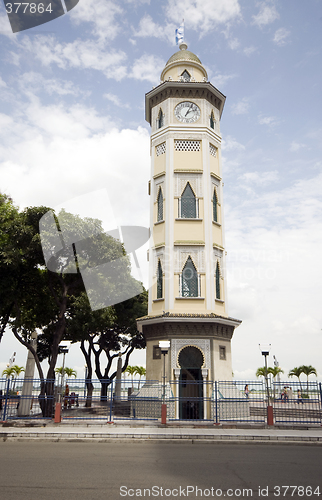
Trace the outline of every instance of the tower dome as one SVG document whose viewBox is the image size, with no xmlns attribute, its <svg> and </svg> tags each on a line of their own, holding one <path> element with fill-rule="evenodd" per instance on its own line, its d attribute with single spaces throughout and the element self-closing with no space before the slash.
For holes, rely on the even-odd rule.
<svg viewBox="0 0 322 500">
<path fill-rule="evenodd" d="M 197 81 L 195 82 L 207 81 L 208 78 L 207 73 L 199 58 L 192 51 L 187 50 L 188 46 L 184 43 L 180 43 L 180 50 L 174 53 L 167 62 L 161 74 L 161 81 L 171 80 L 176 81 Z"/>
</svg>

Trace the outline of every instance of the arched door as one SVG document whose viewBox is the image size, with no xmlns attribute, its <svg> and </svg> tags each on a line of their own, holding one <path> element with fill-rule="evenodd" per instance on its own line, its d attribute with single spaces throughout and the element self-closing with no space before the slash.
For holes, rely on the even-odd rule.
<svg viewBox="0 0 322 500">
<path fill-rule="evenodd" d="M 203 386 L 201 370 L 204 361 L 202 352 L 197 348 L 193 346 L 187 346 L 180 351 L 178 360 L 180 368 L 179 395 L 179 419 L 203 419 Z"/>
</svg>

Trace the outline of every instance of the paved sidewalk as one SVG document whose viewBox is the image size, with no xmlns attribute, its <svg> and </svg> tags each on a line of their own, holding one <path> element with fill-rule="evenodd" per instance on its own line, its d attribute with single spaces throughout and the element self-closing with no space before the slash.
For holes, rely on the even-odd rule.
<svg viewBox="0 0 322 500">
<path fill-rule="evenodd" d="M 250 427 L 246 428 L 230 428 L 219 426 L 202 425 L 198 426 L 181 424 L 163 426 L 159 423 L 138 422 L 135 424 L 127 422 L 118 422 L 114 424 L 86 422 L 72 423 L 63 421 L 59 424 L 46 421 L 34 421 L 27 423 L 14 423 L 0 427 L 0 440 L 41 440 L 58 441 L 62 440 L 75 441 L 83 440 L 88 441 L 133 440 L 165 440 L 198 441 L 215 443 L 220 442 L 271 443 L 279 444 L 290 443 L 322 445 L 322 428 L 299 429 L 263 428 Z"/>
</svg>

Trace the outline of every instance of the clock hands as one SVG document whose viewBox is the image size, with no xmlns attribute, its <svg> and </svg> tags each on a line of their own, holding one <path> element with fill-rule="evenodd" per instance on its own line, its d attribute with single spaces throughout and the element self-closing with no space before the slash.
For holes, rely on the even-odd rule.
<svg viewBox="0 0 322 500">
<path fill-rule="evenodd" d="M 193 105 L 193 103 L 191 103 L 191 104 L 188 109 L 188 110 L 185 115 L 186 116 L 187 116 L 191 109 Z"/>
</svg>

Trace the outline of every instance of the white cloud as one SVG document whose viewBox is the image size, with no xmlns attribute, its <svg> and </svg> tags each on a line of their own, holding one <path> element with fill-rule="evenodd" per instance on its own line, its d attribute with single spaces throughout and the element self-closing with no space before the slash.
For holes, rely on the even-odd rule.
<svg viewBox="0 0 322 500">
<path fill-rule="evenodd" d="M 253 16 L 253 23 L 258 26 L 261 27 L 265 25 L 269 24 L 273 22 L 277 19 L 279 18 L 279 14 L 276 9 L 274 5 L 267 5 L 269 4 L 263 2 L 260 7 L 260 10 L 258 14 Z"/>
<path fill-rule="evenodd" d="M 125 0 L 126 2 L 127 3 L 132 4 L 136 6 L 138 6 L 142 4 L 150 4 L 150 0 Z"/>
<path fill-rule="evenodd" d="M 148 225 L 148 211 L 149 201 L 146 192 L 146 173 L 150 165 L 149 148 L 149 134 L 144 128 L 117 130 L 109 118 L 98 114 L 95 110 L 82 106 L 74 106 L 67 110 L 62 106 L 45 106 L 33 103 L 13 116 L 0 115 L 0 157 L 1 189 L 9 193 L 21 206 L 36 205 L 56 206 L 77 196 L 99 189 L 106 188 L 115 212 L 118 216 L 120 224 Z M 128 202 L 128 192 L 131 192 L 131 203 Z"/>
<path fill-rule="evenodd" d="M 86 94 L 83 92 L 81 92 L 79 88 L 71 81 L 66 81 L 58 79 L 53 78 L 51 79 L 43 77 L 43 75 L 39 73 L 33 72 L 27 72 L 22 75 L 19 80 L 19 86 L 21 90 L 28 95 L 32 96 L 36 94 L 40 91 L 44 91 L 50 95 L 56 94 L 60 96 L 73 95 Z"/>
<path fill-rule="evenodd" d="M 237 75 L 235 74 L 225 74 L 217 73 L 213 75 L 211 79 L 215 87 L 223 87 L 228 81 L 237 77 Z"/>
<path fill-rule="evenodd" d="M 274 43 L 281 46 L 286 44 L 288 38 L 291 32 L 284 28 L 281 28 L 276 31 L 273 39 Z"/>
<path fill-rule="evenodd" d="M 144 54 L 139 59 L 135 60 L 132 67 L 131 76 L 138 80 L 147 80 L 155 84 L 158 84 L 160 80 L 160 76 L 161 72 L 164 67 L 165 63 L 162 59 L 156 56 L 152 55 L 148 55 Z"/>
<path fill-rule="evenodd" d="M 304 145 L 306 144 L 299 143 L 295 141 L 292 141 L 292 142 L 289 149 L 292 152 L 296 152 L 300 149 L 306 146 Z"/>
<path fill-rule="evenodd" d="M 244 48 L 244 50 L 243 51 L 245 55 L 249 57 L 252 54 L 257 51 L 256 47 L 252 46 L 251 46 Z"/>
<path fill-rule="evenodd" d="M 79 2 L 76 8 L 71 11 L 69 15 L 72 21 L 77 25 L 83 23 L 90 23 L 93 27 L 92 33 L 99 38 L 104 40 L 107 39 L 114 39 L 119 33 L 121 29 L 120 25 L 117 21 L 117 16 L 121 16 L 123 13 L 123 9 L 114 2 L 110 0 L 86 0 L 86 2 Z"/>
<path fill-rule="evenodd" d="M 4 80 L 3 80 L 1 76 L 0 77 L 0 88 L 8 87 L 7 86 L 7 85 Z"/>
<path fill-rule="evenodd" d="M 276 118 L 272 116 L 267 116 L 265 117 L 258 117 L 258 121 L 260 125 L 265 125 L 272 126 L 277 124 L 278 122 L 277 118 Z"/>
<path fill-rule="evenodd" d="M 44 66 L 49 66 L 55 64 L 64 69 L 69 67 L 81 69 L 94 69 L 103 72 L 106 77 L 121 80 L 126 74 L 126 68 L 123 64 L 127 57 L 125 53 L 121 50 L 107 49 L 103 43 L 99 43 L 92 40 L 76 40 L 70 43 L 60 43 L 54 36 L 40 36 L 32 40 L 28 37 L 24 37 L 21 43 L 21 47 L 26 51 L 33 54 Z"/>
<path fill-rule="evenodd" d="M 249 101 L 247 98 L 243 98 L 241 101 L 236 104 L 232 106 L 232 113 L 236 115 L 247 114 L 249 109 Z"/>
<path fill-rule="evenodd" d="M 153 37 L 168 40 L 173 43 L 174 37 L 175 28 L 174 24 L 159 25 L 155 23 L 150 15 L 146 14 L 140 21 L 138 30 L 134 31 L 134 36 L 139 37 Z"/>
<path fill-rule="evenodd" d="M 226 198 L 225 215 L 228 283 L 229 313 L 232 317 L 240 318 L 244 321 L 234 334 L 233 343 L 233 369 L 237 378 L 244 372 L 246 366 L 254 366 L 254 359 L 258 359 L 257 367 L 261 365 L 261 360 L 257 345 L 268 340 L 272 345 L 272 354 L 276 355 L 283 369 L 287 371 L 297 364 L 313 364 L 321 373 L 321 363 L 319 356 L 322 346 L 320 305 L 322 272 L 322 268 L 319 264 L 322 245 L 322 206 L 320 195 L 322 188 L 322 173 L 314 178 L 306 180 L 301 179 L 284 189 L 267 190 L 259 196 L 247 197 L 238 189 L 236 195 L 240 194 L 240 198 L 234 200 L 234 206 L 227 206 L 227 193 Z M 242 350 L 246 338 L 249 349 Z M 257 325 L 261 318 L 267 318 L 260 325 L 260 330 Z M 254 175 L 253 180 L 257 181 L 258 177 Z"/>
<path fill-rule="evenodd" d="M 8 16 L 5 14 L 1 14 L 0 12 L 0 35 L 4 35 L 10 37 L 10 38 L 14 38 L 15 36 L 12 31 L 9 21 Z"/>
<path fill-rule="evenodd" d="M 109 93 L 106 93 L 102 96 L 114 104 L 119 107 L 126 108 L 130 108 L 129 104 L 123 102 L 117 95 Z"/>
<path fill-rule="evenodd" d="M 230 151 L 233 150 L 245 150 L 245 146 L 242 144 L 238 142 L 233 138 L 231 136 L 227 136 L 225 140 L 224 138 L 222 141 L 222 148 L 224 152 Z"/>
<path fill-rule="evenodd" d="M 240 176 L 238 178 L 244 182 L 247 182 L 252 184 L 265 186 L 272 183 L 276 183 L 279 177 L 278 172 L 278 171 L 274 170 L 276 171 L 258 172 L 247 172 Z"/>
<path fill-rule="evenodd" d="M 184 17 L 186 28 L 197 30 L 202 34 L 212 30 L 219 24 L 224 24 L 240 18 L 240 6 L 238 0 L 168 0 L 168 4 L 166 8 L 167 17 L 177 25 Z"/>
<path fill-rule="evenodd" d="M 232 38 L 228 40 L 228 44 L 229 48 L 233 50 L 237 50 L 240 46 L 240 43 L 238 39 L 236 38 Z"/>
</svg>

